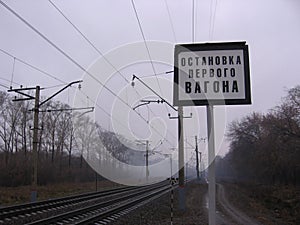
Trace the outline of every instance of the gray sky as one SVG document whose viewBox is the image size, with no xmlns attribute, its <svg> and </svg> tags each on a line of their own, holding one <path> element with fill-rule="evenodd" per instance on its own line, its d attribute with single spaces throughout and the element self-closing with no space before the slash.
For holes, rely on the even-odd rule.
<svg viewBox="0 0 300 225">
<path fill-rule="evenodd" d="M 252 91 L 252 105 L 244 106 L 226 106 L 226 123 L 239 118 L 253 111 L 264 112 L 280 103 L 281 97 L 285 95 L 285 90 L 299 84 L 300 34 L 300 0 L 211 0 L 199 1 L 195 0 L 194 19 L 195 29 L 195 42 L 228 41 L 234 41 L 245 40 L 249 46 L 250 58 L 250 71 Z M 131 1 L 127 0 L 89 0 L 85 1 L 73 0 L 67 0 L 63 1 L 53 0 L 53 2 L 104 55 L 125 45 L 143 40 Z M 53 75 L 59 79 L 66 82 L 82 79 L 83 71 L 28 27 L 0 4 L 0 48 L 14 56 Z M 56 45 L 64 51 L 86 69 L 99 59 L 99 55 L 49 2 L 45 0 L 36 1 L 32 0 L 6 1 L 4 2 Z M 168 42 L 172 44 L 181 43 L 189 43 L 193 41 L 192 17 L 193 1 L 180 0 L 136 0 L 135 5 L 144 35 L 147 41 L 154 41 Z M 32 86 L 39 85 L 46 87 L 61 84 L 61 82 L 37 71 L 16 60 L 13 74 L 13 58 L 0 51 L 0 84 L 10 86 L 10 80 L 24 86 Z M 122 74 L 130 81 L 133 73 L 141 77 L 154 73 L 149 61 L 144 63 L 137 63 L 121 68 Z M 155 114 L 150 114 L 150 118 L 155 115 L 161 116 L 171 134 L 166 138 L 176 146 L 176 123 L 168 121 L 167 113 L 165 108 L 157 105 L 150 105 Z M 116 93 L 127 83 L 115 74 L 107 84 L 110 89 Z M 198 108 L 200 127 L 199 136 L 206 136 L 206 127 L 205 108 Z M 61 94 L 58 99 L 70 104 L 74 95 L 74 88 Z M 157 73 L 173 70 L 172 66 L 155 63 L 154 66 Z M 172 103 L 172 86 L 170 82 L 163 87 L 163 93 Z M 104 107 L 113 97 L 103 92 L 97 102 Z M 134 132 L 139 133 L 138 129 L 145 126 L 133 116 L 128 120 L 134 120 L 132 128 Z M 107 119 L 99 111 L 99 123 L 108 129 Z M 146 119 L 149 113 L 146 107 L 139 110 Z M 53 88 L 44 91 L 42 95 L 48 95 L 58 89 Z M 173 74 L 163 76 L 172 82 Z M 187 132 L 187 137 L 192 142 L 191 136 L 196 134 Z M 226 141 L 224 144 L 221 151 L 226 151 Z M 147 137 L 148 133 L 140 134 L 142 138 Z M 160 129 L 159 123 L 152 125 Z M 189 114 L 191 109 L 187 108 L 185 112 Z M 0 87 L 3 92 L 6 88 Z M 92 104 L 86 100 L 87 105 Z M 191 125 L 186 125 L 188 130 Z M 112 110 L 108 106 L 107 111 Z"/>
</svg>

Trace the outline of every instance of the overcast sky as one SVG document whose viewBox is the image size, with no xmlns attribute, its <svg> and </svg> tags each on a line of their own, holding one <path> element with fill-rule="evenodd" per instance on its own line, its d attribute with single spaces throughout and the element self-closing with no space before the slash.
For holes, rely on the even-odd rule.
<svg viewBox="0 0 300 225">
<path fill-rule="evenodd" d="M 146 41 L 157 41 L 171 44 L 196 42 L 246 41 L 249 46 L 250 62 L 250 71 L 252 91 L 252 105 L 220 107 L 226 110 L 226 125 L 233 120 L 238 119 L 254 111 L 265 112 L 279 103 L 286 90 L 300 83 L 299 75 L 300 43 L 300 0 L 212 0 L 194 1 L 194 14 L 192 0 L 134 0 L 135 10 L 131 0 L 66 0 L 62 1 L 52 0 L 55 5 L 88 39 L 102 54 L 108 54 L 129 44 L 139 42 L 143 43 L 143 34 Z M 36 86 L 49 87 L 84 78 L 84 72 L 64 55 L 52 46 L 2 5 L 0 5 L 0 49 L 17 58 L 14 65 L 14 58 L 0 51 L 0 85 L 11 86 L 16 87 L 20 84 L 24 86 Z M 49 1 L 45 0 L 36 1 L 32 0 L 3 0 L 7 5 L 58 47 L 84 68 L 87 69 L 102 57 L 55 8 Z M 161 115 L 162 119 L 168 128 L 167 138 L 176 148 L 176 122 L 168 120 L 166 107 L 150 105 L 152 112 L 148 112 L 149 108 L 140 109 L 140 113 L 148 120 Z M 134 63 L 118 68 L 126 79 L 130 81 L 134 72 L 141 78 L 154 73 L 150 60 L 143 63 Z M 199 125 L 195 130 L 192 124 L 186 124 L 187 138 L 192 142 L 191 135 L 206 136 L 206 121 L 204 108 L 197 107 Z M 103 73 L 108 78 L 107 85 L 114 93 L 119 94 L 119 90 L 130 84 L 118 75 L 107 74 Z M 163 85 L 163 90 L 157 90 L 172 103 L 172 84 L 173 74 L 162 75 L 170 81 Z M 57 99 L 71 104 L 74 96 L 74 88 L 61 94 Z M 159 73 L 173 70 L 172 65 L 162 65 L 154 62 L 155 73 Z M 98 122 L 107 129 L 111 129 L 106 117 L 99 112 Z M 97 101 L 104 109 L 109 97 L 103 92 Z M 138 133 L 140 128 L 147 124 L 138 124 L 133 116 L 130 120 L 134 120 L 133 132 Z M 44 74 L 19 61 L 24 61 L 48 73 Z M 53 88 L 43 91 L 43 95 L 47 96 L 58 89 Z M 160 122 L 153 121 L 153 126 L 161 130 Z M 143 33 L 136 18 L 135 9 L 137 14 Z M 187 108 L 184 113 L 189 114 L 192 109 Z M 122 116 L 116 114 L 117 120 L 122 120 Z M 227 151 L 226 142 L 221 149 Z M 141 50 L 145 52 L 145 45 L 141 45 Z M 129 47 L 128 55 L 137 53 L 131 52 Z M 147 138 L 147 132 L 140 137 Z M 94 104 L 86 100 L 86 105 Z M 151 60 L 156 61 L 154 53 Z M 170 143 L 164 147 L 172 147 Z M 106 108 L 109 113 L 112 108 Z M 0 90 L 7 91 L 1 86 Z"/>
</svg>

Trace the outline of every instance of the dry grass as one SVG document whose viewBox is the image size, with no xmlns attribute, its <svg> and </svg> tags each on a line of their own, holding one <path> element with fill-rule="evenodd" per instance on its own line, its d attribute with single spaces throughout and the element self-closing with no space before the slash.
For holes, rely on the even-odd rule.
<svg viewBox="0 0 300 225">
<path fill-rule="evenodd" d="M 226 184 L 226 192 L 229 199 L 232 204 L 236 206 L 248 214 L 255 218 L 263 224 L 297 224 L 296 220 L 299 221 L 300 209 L 300 194 L 299 187 L 291 186 L 274 186 L 246 184 Z"/>
<path fill-rule="evenodd" d="M 96 190 L 95 182 L 88 182 L 84 183 L 64 183 L 54 184 L 43 186 L 38 186 L 37 193 L 38 191 L 38 200 L 43 200 L 71 195 L 76 194 L 94 191 Z M 0 187 L 0 206 L 5 206 L 9 205 L 25 203 L 30 201 L 30 197 L 31 187 L 29 186 L 22 186 L 18 187 Z M 120 185 L 114 183 L 109 181 L 98 181 L 97 190 L 103 190 L 120 186 Z"/>
</svg>

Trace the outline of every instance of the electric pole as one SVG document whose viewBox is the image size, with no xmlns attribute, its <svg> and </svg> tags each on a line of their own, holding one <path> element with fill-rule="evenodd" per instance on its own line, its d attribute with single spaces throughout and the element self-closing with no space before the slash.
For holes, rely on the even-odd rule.
<svg viewBox="0 0 300 225">
<path fill-rule="evenodd" d="M 64 87 L 58 91 L 42 102 L 40 104 L 40 90 L 42 90 L 43 89 L 39 86 L 28 88 L 24 88 L 12 89 L 12 87 L 7 91 L 10 92 L 15 92 L 24 96 L 25 96 L 25 98 L 13 99 L 13 101 L 18 101 L 35 100 L 35 103 L 34 108 L 32 111 L 34 112 L 33 141 L 32 140 L 33 148 L 32 155 L 33 161 L 32 168 L 32 172 L 31 195 L 31 202 L 36 202 L 37 198 L 37 194 L 38 172 L 38 156 L 37 152 L 38 142 L 39 118 L 40 107 L 45 103 L 47 102 L 67 88 L 76 83 L 78 83 L 82 82 L 81 80 L 79 81 L 75 81 L 68 84 Z M 32 96 L 23 92 L 23 91 L 27 91 L 30 90 L 35 90 L 35 96 Z"/>
<path fill-rule="evenodd" d="M 197 179 L 199 180 L 200 179 L 199 172 L 199 162 L 198 149 L 197 136 L 195 136 L 195 140 L 196 146 L 195 150 L 196 152 L 196 165 Z"/>
<path fill-rule="evenodd" d="M 150 141 L 146 140 L 146 182 L 148 182 L 149 176 L 148 162 L 149 156 L 149 142 Z"/>
<path fill-rule="evenodd" d="M 35 202 L 37 198 L 37 174 L 38 162 L 37 152 L 38 138 L 38 134 L 39 126 L 38 128 L 39 112 L 39 106 L 40 90 L 41 90 L 40 86 L 36 86 L 36 87 L 27 88 L 23 88 L 21 87 L 16 89 L 12 89 L 12 87 L 7 91 L 10 92 L 15 92 L 24 96 L 26 97 L 24 98 L 16 98 L 12 100 L 15 101 L 20 101 L 35 100 L 35 103 L 33 111 L 34 111 L 33 141 L 32 142 L 33 146 L 32 157 L 33 161 L 32 168 L 31 194 L 30 196 L 31 202 Z M 30 90 L 35 90 L 35 96 L 32 96 L 23 92 L 23 91 L 27 91 Z"/>
<path fill-rule="evenodd" d="M 39 108 L 40 90 L 40 86 L 36 86 L 35 97 L 34 116 L 33 138 L 33 177 L 31 195 L 31 202 L 35 202 L 37 199 L 37 181 L 38 159 L 37 153 L 38 139 L 38 134 L 39 126 L 38 128 L 39 116 Z"/>
<path fill-rule="evenodd" d="M 178 121 L 178 155 L 179 183 L 178 194 L 179 192 L 179 209 L 181 210 L 185 210 L 185 191 L 184 186 L 185 182 L 184 163 L 184 134 L 183 119 L 186 118 L 192 118 L 192 114 L 191 112 L 190 116 L 183 116 L 183 108 L 182 106 L 178 106 L 178 116 L 176 117 L 171 117 L 169 113 L 169 119 L 177 119 Z"/>
<path fill-rule="evenodd" d="M 178 109 L 174 108 L 174 106 L 161 96 L 154 90 L 138 77 L 135 75 L 133 75 L 131 85 L 134 86 L 134 81 L 135 79 L 139 80 L 142 84 L 150 90 L 157 96 L 161 99 L 161 103 L 165 103 L 173 109 L 173 110 L 178 112 L 178 116 L 176 117 L 171 117 L 169 112 L 169 119 L 178 119 L 178 150 L 179 155 L 178 159 L 179 173 L 179 189 L 178 187 L 179 193 L 179 207 L 181 210 L 185 210 L 185 194 L 184 185 L 185 181 L 184 166 L 184 145 L 183 124 L 183 119 L 186 118 L 191 118 L 192 114 L 188 117 L 184 117 L 183 114 L 183 106 L 178 106 Z M 142 105 L 149 104 L 153 101 L 147 101 L 133 108 L 135 109 Z"/>
<path fill-rule="evenodd" d="M 137 142 L 141 143 L 141 144 L 146 146 L 146 151 L 144 157 L 145 155 L 145 159 L 146 173 L 146 182 L 148 182 L 149 176 L 149 140 L 137 140 Z"/>
<path fill-rule="evenodd" d="M 202 152 L 199 152 L 200 156 L 199 167 L 200 165 L 200 172 L 201 170 L 200 175 L 200 179 L 202 179 L 202 166 L 201 168 L 202 164 L 201 166 L 202 162 Z"/>
</svg>

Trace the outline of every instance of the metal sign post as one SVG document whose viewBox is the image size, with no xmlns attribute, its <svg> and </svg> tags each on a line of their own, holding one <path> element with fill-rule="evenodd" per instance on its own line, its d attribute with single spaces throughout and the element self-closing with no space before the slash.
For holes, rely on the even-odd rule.
<svg viewBox="0 0 300 225">
<path fill-rule="evenodd" d="M 215 225 L 216 221 L 215 215 L 216 211 L 215 193 L 216 189 L 215 184 L 215 157 L 214 116 L 213 109 L 214 105 L 236 105 L 251 104 L 250 72 L 249 67 L 249 62 L 248 45 L 244 42 L 227 42 L 223 43 L 215 43 L 181 44 L 175 46 L 174 59 L 174 73 L 173 102 L 181 111 L 183 106 L 207 106 L 207 122 L 208 144 L 208 155 L 209 165 L 208 169 L 209 181 L 209 225 Z"/>
<path fill-rule="evenodd" d="M 178 109 L 178 146 L 179 146 L 178 150 L 179 155 L 178 159 L 179 167 L 179 205 L 180 210 L 185 210 L 185 190 L 184 185 L 185 187 L 185 175 L 184 156 L 184 137 L 183 130 L 184 132 L 183 125 L 183 110 L 182 106 L 179 106 Z"/>
<path fill-rule="evenodd" d="M 208 143 L 208 159 L 209 163 L 208 172 L 208 183 L 209 181 L 208 188 L 209 200 L 208 204 L 209 208 L 209 225 L 215 225 L 216 223 L 216 219 L 215 215 L 216 209 L 216 204 L 215 193 L 216 189 L 215 178 L 215 148 L 214 117 L 213 105 L 208 105 L 207 108 L 207 123 Z"/>
</svg>

